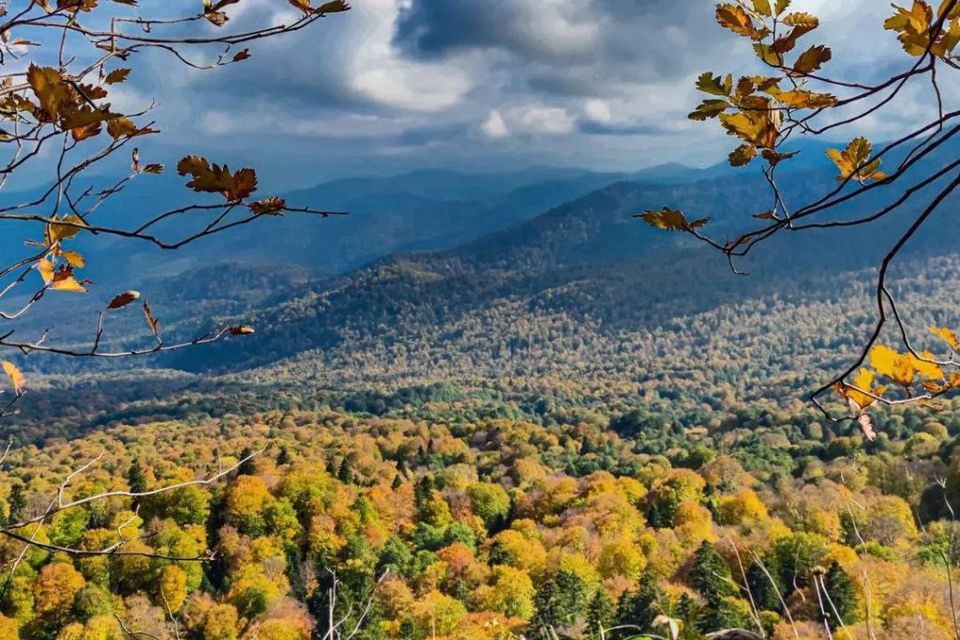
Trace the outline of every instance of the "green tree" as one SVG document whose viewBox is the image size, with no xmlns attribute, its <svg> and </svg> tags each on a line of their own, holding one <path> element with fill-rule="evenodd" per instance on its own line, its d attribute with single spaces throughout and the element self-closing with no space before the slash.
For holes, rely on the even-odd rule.
<svg viewBox="0 0 960 640">
<path fill-rule="evenodd" d="M 598 589 L 589 603 L 587 614 L 587 623 L 588 629 L 592 637 L 598 638 L 605 635 L 605 630 L 609 628 L 613 625 L 616 613 L 613 602 L 603 589 Z"/>
<path fill-rule="evenodd" d="M 691 573 L 691 583 L 694 587 L 708 602 L 717 601 L 725 597 L 737 595 L 738 590 L 734 581 L 728 564 L 719 554 L 711 543 L 703 542 L 696 552 Z"/>
<path fill-rule="evenodd" d="M 23 514 L 23 512 L 26 507 L 26 501 L 24 485 L 20 484 L 16 484 L 12 486 L 8 499 L 9 513 L 9 521 L 15 523 L 19 521 Z"/>
<path fill-rule="evenodd" d="M 851 578 L 838 562 L 834 561 L 830 566 L 824 578 L 824 586 L 827 594 L 835 609 L 840 621 L 847 625 L 858 622 L 860 618 L 856 586 Z"/>
<path fill-rule="evenodd" d="M 663 613 L 662 601 L 665 597 L 659 585 L 658 580 L 651 572 L 647 571 L 641 577 L 636 591 L 626 593 L 621 597 L 618 607 L 615 626 L 627 627 L 627 629 L 617 633 L 615 637 L 622 638 L 635 637 L 637 628 L 642 632 L 652 631 L 653 621 Z"/>
<path fill-rule="evenodd" d="M 532 627 L 543 633 L 546 637 L 550 637 L 549 629 L 557 630 L 575 624 L 584 611 L 587 589 L 582 579 L 577 575 L 568 571 L 561 570 L 554 576 L 547 579 L 540 585 L 534 600 L 535 614 L 531 621 Z"/>
</svg>

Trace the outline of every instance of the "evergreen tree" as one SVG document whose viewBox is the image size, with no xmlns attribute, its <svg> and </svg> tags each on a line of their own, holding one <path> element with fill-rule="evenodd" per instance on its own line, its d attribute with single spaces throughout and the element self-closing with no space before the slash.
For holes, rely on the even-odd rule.
<svg viewBox="0 0 960 640">
<path fill-rule="evenodd" d="M 725 597 L 738 595 L 738 591 L 733 580 L 729 566 L 719 554 L 711 543 L 705 541 L 700 546 L 695 554 L 691 577 L 692 586 L 708 601 L 717 601 Z"/>
<path fill-rule="evenodd" d="M 555 630 L 574 625 L 583 613 L 586 594 L 586 586 L 581 578 L 572 572 L 560 570 L 555 577 L 545 580 L 538 590 L 534 600 L 536 612 L 531 622 L 534 629 L 540 632 L 547 638 L 551 637 L 550 629 Z"/>
<path fill-rule="evenodd" d="M 824 584 L 827 594 L 832 602 L 840 621 L 847 625 L 859 622 L 859 609 L 857 599 L 856 586 L 850 577 L 836 560 L 830 566 L 824 578 Z"/>
<path fill-rule="evenodd" d="M 691 582 L 704 599 L 704 604 L 697 616 L 697 626 L 704 633 L 740 627 L 750 620 L 745 619 L 744 612 L 738 605 L 739 590 L 733 579 L 729 566 L 710 542 L 703 542 L 696 552 L 691 573 Z"/>
<path fill-rule="evenodd" d="M 425 475 L 417 481 L 415 488 L 415 501 L 418 510 L 422 510 L 424 505 L 431 499 L 435 484 L 432 475 Z"/>
<path fill-rule="evenodd" d="M 605 630 L 613 626 L 615 615 L 614 605 L 610 598 L 603 589 L 598 589 L 589 604 L 587 615 L 588 630 L 592 637 L 597 638 L 601 637 L 601 630 Z"/>
<path fill-rule="evenodd" d="M 780 597 L 785 593 L 784 587 L 780 584 L 782 572 L 775 556 L 771 556 L 763 562 L 766 569 L 758 563 L 752 563 L 747 572 L 747 584 L 757 606 L 762 611 L 769 611 L 780 612 L 783 607 Z"/>
<path fill-rule="evenodd" d="M 704 634 L 725 630 L 743 628 L 751 625 L 751 619 L 747 603 L 731 596 L 706 601 L 698 613 L 696 619 L 697 628 Z"/>
<path fill-rule="evenodd" d="M 147 491 L 148 485 L 147 478 L 138 460 L 134 460 L 128 470 L 127 476 L 127 480 L 130 492 L 135 493 L 143 493 Z M 140 500 L 134 499 L 132 506 L 135 510 L 140 505 Z"/>
<path fill-rule="evenodd" d="M 21 518 L 26 507 L 26 499 L 24 493 L 24 487 L 21 483 L 12 486 L 8 499 L 9 511 L 9 521 L 16 524 Z"/>
<path fill-rule="evenodd" d="M 398 489 L 403 483 L 402 479 L 399 473 L 395 475 L 390 487 L 394 490 Z"/>
<path fill-rule="evenodd" d="M 337 471 L 337 476 L 338 480 L 345 484 L 352 484 L 354 480 L 354 473 L 352 464 L 348 456 L 342 459 L 342 460 Z"/>
<path fill-rule="evenodd" d="M 285 447 L 281 447 L 280 451 L 277 457 L 276 461 L 278 465 L 285 465 L 289 463 L 291 459 L 288 448 L 284 446 Z"/>
<path fill-rule="evenodd" d="M 663 598 L 663 594 L 655 577 L 649 571 L 644 573 L 640 580 L 636 591 L 625 593 L 621 598 L 618 608 L 615 626 L 622 626 L 629 627 L 621 634 L 616 635 L 621 638 L 636 637 L 637 628 L 644 632 L 651 631 L 652 623 L 662 612 L 660 603 Z"/>
<path fill-rule="evenodd" d="M 252 457 L 254 453 L 250 447 L 245 447 L 242 451 L 240 457 L 244 461 L 239 467 L 237 472 L 241 475 L 256 475 L 254 460 Z"/>
<path fill-rule="evenodd" d="M 147 489 L 147 478 L 138 460 L 134 460 L 129 469 L 127 475 L 127 481 L 130 491 L 134 493 L 144 493 Z"/>
</svg>

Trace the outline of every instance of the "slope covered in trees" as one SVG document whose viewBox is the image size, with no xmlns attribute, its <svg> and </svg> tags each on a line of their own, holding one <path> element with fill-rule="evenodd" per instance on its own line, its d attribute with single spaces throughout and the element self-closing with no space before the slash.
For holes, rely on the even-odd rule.
<svg viewBox="0 0 960 640">
<path fill-rule="evenodd" d="M 915 436 L 885 439 L 866 454 L 859 438 L 826 438 L 816 422 L 795 415 L 752 427 L 747 419 L 688 431 L 687 446 L 659 454 L 589 418 L 550 428 L 517 419 L 375 419 L 323 410 L 281 412 L 111 428 L 79 440 L 14 450 L 5 463 L 0 504 L 5 523 L 32 518 L 75 466 L 111 451 L 61 490 L 64 502 L 109 489 L 139 492 L 216 473 L 261 450 L 227 479 L 151 497 L 114 499 L 66 510 L 23 531 L 43 545 L 24 556 L 0 597 L 0 627 L 7 638 L 120 638 L 133 632 L 163 639 L 255 637 L 302 640 L 325 635 L 332 621 L 359 638 L 502 638 L 560 633 L 580 637 L 631 637 L 644 632 L 662 634 L 672 620 L 690 640 L 717 629 L 743 627 L 779 640 L 821 638 L 824 600 L 831 630 L 859 639 L 953 638 L 949 575 L 956 576 L 956 527 L 943 505 L 955 502 L 960 481 L 952 435 L 960 429 L 913 413 Z M 56 553 L 58 545 L 97 549 L 127 539 L 120 554 L 86 557 Z M 9 537 L 0 546 L 3 562 L 13 562 L 21 547 Z"/>
</svg>

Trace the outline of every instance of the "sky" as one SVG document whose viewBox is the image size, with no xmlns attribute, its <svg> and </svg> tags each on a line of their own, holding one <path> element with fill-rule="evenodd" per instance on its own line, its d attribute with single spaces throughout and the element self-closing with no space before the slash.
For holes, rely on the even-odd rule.
<svg viewBox="0 0 960 640">
<path fill-rule="evenodd" d="M 254 155 L 265 174 L 287 187 L 306 186 L 330 177 L 366 173 L 394 173 L 420 167 L 441 167 L 474 171 L 552 165 L 628 172 L 670 161 L 701 167 L 721 161 L 733 145 L 714 123 L 694 123 L 685 119 L 698 100 L 692 81 L 703 71 L 743 71 L 751 68 L 750 44 L 717 26 L 711 0 L 353 0 L 353 11 L 330 16 L 304 32 L 255 45 L 250 61 L 210 72 L 189 72 L 165 56 L 150 56 L 146 73 L 137 73 L 121 99 L 133 107 L 159 98 L 155 115 L 170 144 L 215 156 L 217 151 L 230 157 Z M 831 74 L 848 80 L 864 80 L 904 69 L 911 63 L 882 23 L 892 10 L 886 0 L 794 0 L 794 9 L 816 12 L 824 22 L 818 41 L 835 48 Z M 919 118 L 926 100 L 917 87 L 885 112 L 844 136 L 888 137 Z M 227 10 L 234 28 L 258 22 L 286 23 L 298 13 L 283 0 L 243 0 Z"/>
</svg>

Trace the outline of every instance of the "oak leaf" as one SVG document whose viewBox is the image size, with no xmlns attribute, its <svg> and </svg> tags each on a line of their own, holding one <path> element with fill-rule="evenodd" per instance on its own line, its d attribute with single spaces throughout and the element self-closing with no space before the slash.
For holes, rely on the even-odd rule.
<svg viewBox="0 0 960 640">
<path fill-rule="evenodd" d="M 689 221 L 681 211 L 665 208 L 659 211 L 650 210 L 638 216 L 651 226 L 664 230 L 673 231 L 692 232 L 706 225 L 711 219 L 705 218 Z"/>
</svg>

